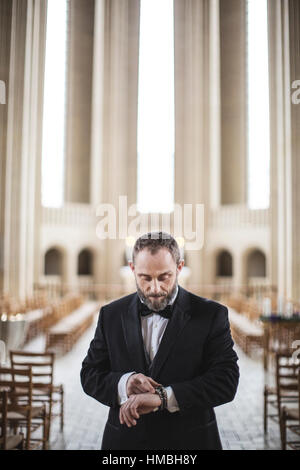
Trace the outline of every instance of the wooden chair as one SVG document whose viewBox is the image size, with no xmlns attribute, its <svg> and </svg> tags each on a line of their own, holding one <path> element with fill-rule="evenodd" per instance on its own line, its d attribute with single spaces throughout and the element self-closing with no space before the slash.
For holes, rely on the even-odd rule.
<svg viewBox="0 0 300 470">
<path fill-rule="evenodd" d="M 32 372 L 31 367 L 25 369 L 0 368 L 0 391 L 8 391 L 13 399 L 11 402 L 15 409 L 7 411 L 7 421 L 16 433 L 17 429 L 26 429 L 25 448 L 27 450 L 34 448 L 34 442 L 36 441 L 42 444 L 42 448 L 46 450 L 47 434 L 47 417 L 45 405 L 39 406 L 33 406 L 32 399 Z M 42 426 L 42 438 L 36 438 L 32 437 L 32 433 Z"/>
<path fill-rule="evenodd" d="M 0 427 L 1 431 L 0 436 L 0 450 L 9 450 L 18 449 L 22 450 L 24 447 L 24 434 L 22 433 L 12 434 L 8 427 L 8 413 L 17 412 L 18 408 L 13 404 L 14 400 L 12 396 L 12 392 L 6 391 L 0 391 Z"/>
<path fill-rule="evenodd" d="M 282 450 L 286 450 L 286 446 L 288 445 L 294 450 L 300 450 L 300 368 L 298 374 L 298 408 L 289 408 L 285 406 L 282 408 L 280 418 L 281 438 Z M 299 436 L 299 438 L 297 441 L 293 441 L 287 440 L 287 428 L 295 434 Z M 292 423 L 289 422 L 292 421 Z"/>
<path fill-rule="evenodd" d="M 55 354 L 52 352 L 39 353 L 35 352 L 21 351 L 16 351 L 10 350 L 10 358 L 11 366 L 18 369 L 26 367 L 31 367 L 32 371 L 33 385 L 33 395 L 32 399 L 33 403 L 40 403 L 46 405 L 48 420 L 47 440 L 50 440 L 50 429 L 52 419 L 59 415 L 60 419 L 60 429 L 62 432 L 64 425 L 64 389 L 62 384 L 55 385 L 53 382 L 54 378 L 54 368 Z M 53 407 L 57 404 L 59 404 L 59 411 L 56 413 L 53 412 Z"/>
<path fill-rule="evenodd" d="M 280 425 L 280 414 L 283 406 L 292 403 L 296 403 L 298 399 L 298 371 L 299 365 L 295 364 L 292 355 L 291 351 L 287 350 L 286 352 L 275 353 L 275 387 L 270 387 L 269 385 L 265 385 L 264 390 L 264 432 L 267 433 L 268 421 L 268 417 Z M 269 413 L 269 408 L 270 406 L 273 412 Z"/>
</svg>

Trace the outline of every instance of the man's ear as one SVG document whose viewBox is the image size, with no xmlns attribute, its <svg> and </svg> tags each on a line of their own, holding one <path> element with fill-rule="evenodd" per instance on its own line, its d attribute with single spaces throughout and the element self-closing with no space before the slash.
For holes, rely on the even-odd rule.
<svg viewBox="0 0 300 470">
<path fill-rule="evenodd" d="M 181 260 L 178 265 L 177 268 L 178 271 L 180 272 L 182 269 L 184 265 L 184 260 Z"/>
<path fill-rule="evenodd" d="M 129 261 L 128 263 L 130 268 L 131 268 L 132 271 L 134 271 L 134 265 L 132 261 Z"/>
</svg>

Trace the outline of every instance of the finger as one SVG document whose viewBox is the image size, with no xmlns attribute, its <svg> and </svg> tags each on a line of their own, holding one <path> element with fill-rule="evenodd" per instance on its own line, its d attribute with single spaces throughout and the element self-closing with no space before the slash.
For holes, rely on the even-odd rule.
<svg viewBox="0 0 300 470">
<path fill-rule="evenodd" d="M 150 381 L 147 381 L 145 384 L 145 391 L 152 393 L 154 393 L 154 391 L 155 391 L 153 386 Z"/>
<path fill-rule="evenodd" d="M 132 401 L 127 401 L 123 411 L 123 416 L 125 420 L 128 427 L 132 427 L 130 426 L 132 425 L 134 420 L 131 414 L 131 409 L 130 409 Z"/>
<path fill-rule="evenodd" d="M 154 389 L 150 384 L 146 384 L 146 382 L 144 385 L 140 386 L 137 390 L 136 394 L 147 393 L 154 393 Z"/>
<path fill-rule="evenodd" d="M 149 377 L 146 376 L 142 374 L 140 374 L 136 376 L 135 381 L 135 385 L 139 386 L 143 386 L 145 384 L 149 382 Z"/>
<path fill-rule="evenodd" d="M 127 411 L 127 417 L 131 424 L 132 425 L 136 425 L 136 420 L 134 419 L 139 417 L 135 409 L 136 407 L 136 406 L 133 402 L 132 404 L 128 406 Z"/>
<path fill-rule="evenodd" d="M 139 415 L 137 409 L 137 404 L 132 404 L 131 408 L 130 406 L 131 416 L 134 418 L 138 419 L 139 417 Z"/>
<path fill-rule="evenodd" d="M 127 403 L 128 402 L 124 403 L 123 404 L 121 407 L 120 412 L 121 418 L 123 422 L 122 424 L 126 424 L 126 413 L 125 411 Z"/>
<path fill-rule="evenodd" d="M 126 413 L 127 424 L 129 428 L 130 427 L 136 424 L 136 422 L 132 415 L 131 416 L 131 412 L 129 408 Z"/>
<path fill-rule="evenodd" d="M 124 412 L 124 407 L 121 407 L 120 412 L 120 423 L 123 424 L 127 424 L 125 423 Z"/>
<path fill-rule="evenodd" d="M 135 378 L 133 379 L 136 384 L 140 383 L 144 380 L 146 376 L 143 374 L 137 374 L 133 377 Z"/>
<path fill-rule="evenodd" d="M 145 393 L 146 391 L 139 387 L 134 387 L 134 389 L 133 387 L 129 396 L 128 394 L 128 397 L 132 397 L 138 394 Z"/>
<path fill-rule="evenodd" d="M 153 386 L 150 381 L 148 377 L 146 377 L 141 380 L 140 379 L 140 383 L 139 387 L 142 393 L 147 392 L 149 392 L 154 393 L 154 389 Z"/>
<path fill-rule="evenodd" d="M 123 417 L 124 421 L 127 426 L 127 427 L 131 427 L 131 424 L 127 416 L 126 409 L 124 409 L 123 412 Z"/>
<path fill-rule="evenodd" d="M 143 392 L 146 393 L 144 392 L 149 393 L 153 393 L 151 394 L 155 393 L 155 386 L 154 386 L 148 382 L 147 385 L 145 385 Z"/>
<path fill-rule="evenodd" d="M 143 393 L 143 390 L 139 387 L 135 387 L 132 389 L 133 395 L 136 394 Z"/>
<path fill-rule="evenodd" d="M 137 410 L 137 409 L 139 402 L 137 395 L 135 398 L 133 398 L 131 402 L 128 406 L 128 412 L 127 414 L 128 418 L 133 425 L 136 425 L 136 419 L 140 418 L 139 417 L 139 414 Z"/>
<path fill-rule="evenodd" d="M 150 377 L 148 379 L 152 386 L 153 385 L 155 387 L 162 385 L 160 384 Z"/>
</svg>

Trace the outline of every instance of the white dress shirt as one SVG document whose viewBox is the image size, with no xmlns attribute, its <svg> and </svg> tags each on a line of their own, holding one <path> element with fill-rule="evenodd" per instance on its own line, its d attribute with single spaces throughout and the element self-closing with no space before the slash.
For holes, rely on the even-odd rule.
<svg viewBox="0 0 300 470">
<path fill-rule="evenodd" d="M 149 355 L 151 361 L 152 361 L 158 349 L 167 325 L 169 320 L 170 319 L 165 318 L 154 312 L 153 313 L 143 317 L 141 317 L 141 325 L 143 338 L 145 347 Z M 129 399 L 128 398 L 126 390 L 127 378 L 136 372 L 132 371 L 125 374 L 120 378 L 118 385 L 118 397 L 120 406 Z M 171 387 L 167 386 L 165 389 L 167 393 L 167 408 L 169 412 L 174 412 L 179 410 L 177 400 Z M 178 285 L 176 291 L 176 292 L 168 304 L 172 304 L 175 300 L 178 293 Z M 157 407 L 154 411 L 158 411 Z"/>
</svg>

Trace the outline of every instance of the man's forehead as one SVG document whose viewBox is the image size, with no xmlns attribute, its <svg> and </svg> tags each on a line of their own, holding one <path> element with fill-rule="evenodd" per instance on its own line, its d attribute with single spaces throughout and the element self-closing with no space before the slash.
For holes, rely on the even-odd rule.
<svg viewBox="0 0 300 470">
<path fill-rule="evenodd" d="M 137 271 L 153 270 L 158 271 L 162 273 L 167 272 L 171 272 L 171 270 L 175 264 L 175 262 L 170 252 L 164 249 L 161 249 L 153 255 L 149 250 L 141 250 L 136 257 L 135 267 Z"/>
<path fill-rule="evenodd" d="M 174 261 L 172 256 L 170 252 L 165 248 L 162 248 L 157 251 L 153 253 L 148 249 L 141 250 L 136 256 L 136 264 L 140 264 L 144 263 L 149 264 L 149 263 L 153 264 L 164 263 L 168 263 L 171 261 L 175 262 Z"/>
</svg>

